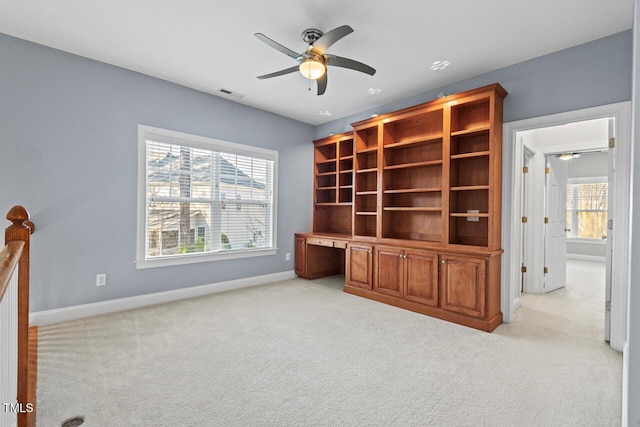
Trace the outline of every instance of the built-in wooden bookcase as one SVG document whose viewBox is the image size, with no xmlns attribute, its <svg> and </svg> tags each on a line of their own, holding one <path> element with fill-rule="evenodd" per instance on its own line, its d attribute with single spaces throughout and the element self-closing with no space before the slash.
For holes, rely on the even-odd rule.
<svg viewBox="0 0 640 427">
<path fill-rule="evenodd" d="M 383 163 L 382 167 L 383 181 L 382 226 L 382 238 L 437 242 L 442 241 L 442 209 L 443 139 L 443 112 L 441 105 L 410 112 L 382 120 L 383 134 Z"/>
<path fill-rule="evenodd" d="M 354 159 L 353 134 L 350 132 L 323 139 L 314 142 L 314 191 L 315 195 L 314 202 L 314 232 L 352 235 L 352 212 L 354 181 L 353 179 Z"/>
<path fill-rule="evenodd" d="M 379 148 L 379 131 L 378 124 L 374 122 L 363 128 L 356 128 L 354 132 L 355 160 L 354 168 L 355 174 L 355 194 L 353 224 L 353 232 L 355 236 L 370 237 L 376 237 L 378 225 L 378 206 L 379 194 L 378 190 L 379 170 L 378 166 Z"/>
<path fill-rule="evenodd" d="M 413 241 L 428 244 L 477 247 L 486 250 L 500 249 L 501 140 L 502 100 L 506 93 L 499 85 L 492 85 L 381 116 L 354 124 L 355 174 L 354 237 Z"/>
<path fill-rule="evenodd" d="M 346 275 L 344 291 L 487 331 L 493 331 L 502 321 L 500 289 L 502 106 L 506 91 L 497 83 L 355 123 L 351 132 L 315 141 L 314 234 L 297 234 L 296 270 L 300 276 L 310 278 L 344 271 Z M 336 262 L 335 252 L 346 250 L 346 265 Z M 305 258 L 304 262 L 297 263 L 298 256 Z"/>
<path fill-rule="evenodd" d="M 452 245 L 476 246 L 493 250 L 500 248 L 501 140 L 502 108 L 502 98 L 507 94 L 499 85 L 495 90 L 463 97 L 450 103 L 449 168 L 449 231 L 448 242 Z"/>
</svg>

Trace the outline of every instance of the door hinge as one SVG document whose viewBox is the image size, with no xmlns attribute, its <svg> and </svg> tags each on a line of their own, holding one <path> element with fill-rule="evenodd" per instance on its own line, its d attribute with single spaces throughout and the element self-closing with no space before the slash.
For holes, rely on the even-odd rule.
<svg viewBox="0 0 640 427">
<path fill-rule="evenodd" d="M 607 229 L 609 230 L 613 230 L 613 219 L 609 219 L 607 222 Z"/>
<path fill-rule="evenodd" d="M 526 223 L 528 222 L 528 218 L 527 216 L 523 216 L 522 219 L 522 223 Z"/>
<path fill-rule="evenodd" d="M 545 266 L 543 270 L 544 274 L 548 274 L 548 268 L 546 267 Z"/>
<path fill-rule="evenodd" d="M 522 171 L 524 174 L 528 173 L 529 169 L 527 166 L 523 166 Z"/>
<path fill-rule="evenodd" d="M 522 266 L 521 269 L 521 273 L 525 273 L 527 272 L 527 268 L 526 266 Z"/>
<path fill-rule="evenodd" d="M 610 312 L 611 310 L 611 301 L 606 301 L 605 307 L 606 311 Z"/>
<path fill-rule="evenodd" d="M 547 167 L 545 169 L 545 174 L 550 174 L 550 169 L 551 168 Z"/>
<path fill-rule="evenodd" d="M 544 223 L 547 224 L 549 223 L 549 219 L 548 217 L 544 217 Z"/>
<path fill-rule="evenodd" d="M 615 148 L 615 138 L 609 138 L 609 148 Z"/>
</svg>

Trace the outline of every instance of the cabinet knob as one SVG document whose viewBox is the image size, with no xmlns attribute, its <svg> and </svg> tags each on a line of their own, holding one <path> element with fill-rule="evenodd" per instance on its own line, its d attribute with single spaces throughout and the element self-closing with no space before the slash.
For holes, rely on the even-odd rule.
<svg viewBox="0 0 640 427">
<path fill-rule="evenodd" d="M 445 264 L 445 260 L 441 260 L 441 263 L 444 264 Z"/>
</svg>

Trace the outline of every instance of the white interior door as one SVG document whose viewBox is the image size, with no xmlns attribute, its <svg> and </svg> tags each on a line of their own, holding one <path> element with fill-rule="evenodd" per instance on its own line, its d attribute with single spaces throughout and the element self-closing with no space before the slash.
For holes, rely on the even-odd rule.
<svg viewBox="0 0 640 427">
<path fill-rule="evenodd" d="M 522 148 L 523 156 L 523 170 L 521 186 L 521 209 L 522 217 L 527 219 L 527 221 L 522 221 L 521 226 L 521 281 L 520 288 L 516 294 L 519 298 L 521 293 L 532 288 L 528 282 L 531 276 L 528 272 L 533 264 L 528 249 L 531 245 L 530 238 L 530 228 L 529 223 L 530 211 L 529 207 L 531 203 L 530 188 L 531 184 L 530 179 L 532 175 L 532 171 L 530 171 L 530 166 L 531 160 L 534 154 L 524 143 Z"/>
<path fill-rule="evenodd" d="M 553 156 L 547 156 L 547 166 L 550 172 L 546 174 L 545 197 L 545 215 L 548 219 L 545 228 L 545 262 L 546 272 L 544 282 L 544 291 L 549 292 L 565 286 L 566 280 L 566 213 L 567 191 L 568 163 Z"/>
</svg>

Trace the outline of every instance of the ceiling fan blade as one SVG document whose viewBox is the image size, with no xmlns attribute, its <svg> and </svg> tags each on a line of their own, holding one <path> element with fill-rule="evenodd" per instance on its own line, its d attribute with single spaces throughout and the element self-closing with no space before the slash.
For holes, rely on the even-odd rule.
<svg viewBox="0 0 640 427">
<path fill-rule="evenodd" d="M 261 33 L 255 33 L 254 35 L 260 40 L 264 42 L 264 43 L 281 52 L 297 60 L 302 55 L 278 43 Z"/>
<path fill-rule="evenodd" d="M 299 69 L 299 65 L 298 67 L 297 65 L 292 67 L 275 72 L 269 74 L 263 75 L 256 77 L 259 79 L 265 79 L 279 76 L 287 74 L 298 71 Z"/>
<path fill-rule="evenodd" d="M 325 72 L 323 76 L 316 80 L 317 82 L 317 90 L 318 88 L 317 95 L 319 96 L 324 94 L 326 90 L 327 84 L 327 73 Z"/>
<path fill-rule="evenodd" d="M 372 75 L 376 73 L 375 69 L 363 63 L 347 58 L 337 56 L 333 55 L 324 55 L 327 65 L 340 67 L 350 69 Z"/>
<path fill-rule="evenodd" d="M 321 36 L 318 40 L 314 42 L 311 50 L 314 53 L 321 55 L 333 44 L 342 38 L 354 31 L 351 27 L 347 25 L 343 25 L 332 30 Z"/>
</svg>

